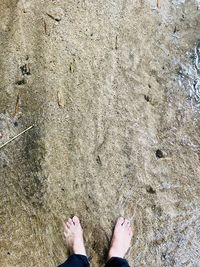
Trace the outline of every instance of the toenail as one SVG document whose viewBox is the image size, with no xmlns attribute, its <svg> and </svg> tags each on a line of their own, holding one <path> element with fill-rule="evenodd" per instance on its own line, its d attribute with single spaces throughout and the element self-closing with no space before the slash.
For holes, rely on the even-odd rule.
<svg viewBox="0 0 200 267">
<path fill-rule="evenodd" d="M 120 221 L 124 221 L 124 218 L 123 217 L 119 217 L 119 221 L 122 220 Z"/>
</svg>

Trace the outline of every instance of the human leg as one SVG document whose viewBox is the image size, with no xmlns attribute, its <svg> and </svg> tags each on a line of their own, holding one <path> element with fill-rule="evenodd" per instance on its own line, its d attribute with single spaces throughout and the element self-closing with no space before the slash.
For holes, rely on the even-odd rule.
<svg viewBox="0 0 200 267">
<path fill-rule="evenodd" d="M 62 264 L 57 267 L 88 267 L 90 266 L 87 258 L 85 255 L 78 254 L 74 254 L 72 255 Z"/>
<path fill-rule="evenodd" d="M 122 217 L 119 217 L 117 221 L 114 230 L 110 247 L 108 255 L 108 260 L 105 266 L 106 267 L 130 267 L 128 263 L 124 258 L 124 257 L 130 246 L 133 234 L 130 222 Z"/>
<path fill-rule="evenodd" d="M 71 254 L 69 258 L 62 264 L 57 267 L 90 267 L 87 257 L 84 244 L 83 235 L 83 231 L 78 217 L 76 216 L 75 216 L 71 219 L 70 217 L 68 220 L 64 225 L 64 234 L 70 253 Z"/>
<path fill-rule="evenodd" d="M 113 257 L 109 259 L 106 264 L 105 267 L 130 267 L 127 260 L 119 257 Z"/>
</svg>

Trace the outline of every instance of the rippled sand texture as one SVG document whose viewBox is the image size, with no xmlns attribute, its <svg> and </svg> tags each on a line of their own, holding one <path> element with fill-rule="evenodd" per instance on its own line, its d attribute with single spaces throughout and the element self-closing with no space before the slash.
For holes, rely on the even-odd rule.
<svg viewBox="0 0 200 267">
<path fill-rule="evenodd" d="M 90 262 L 96 267 L 103 266 L 107 255 L 112 228 L 116 219 L 120 215 L 128 217 L 135 226 L 135 235 L 132 246 L 127 256 L 131 266 L 138 267 L 195 267 L 200 266 L 200 81 L 200 11 L 198 1 L 152 0 L 109 0 L 97 1 L 81 0 L 42 1 L 2 0 L 0 7 L 0 146 L 30 126 L 35 125 L 16 139 L 0 149 L 0 267 L 54 267 L 65 260 L 67 253 L 62 234 L 62 220 L 73 214 L 80 216 L 85 232 L 86 245 Z"/>
</svg>

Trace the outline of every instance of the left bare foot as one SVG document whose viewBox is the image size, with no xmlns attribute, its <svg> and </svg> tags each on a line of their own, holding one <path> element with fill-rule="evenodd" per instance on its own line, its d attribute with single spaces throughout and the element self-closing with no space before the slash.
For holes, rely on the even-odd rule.
<svg viewBox="0 0 200 267">
<path fill-rule="evenodd" d="M 86 257 L 86 252 L 84 244 L 83 235 L 83 231 L 78 217 L 76 216 L 75 216 L 71 219 L 70 217 L 66 223 L 64 223 L 64 234 L 65 238 L 70 250 L 71 254 L 78 254 L 85 255 Z"/>
<path fill-rule="evenodd" d="M 133 234 L 132 228 L 129 221 L 126 219 L 122 217 L 119 217 L 116 223 L 113 234 L 110 248 L 108 256 L 108 260 L 109 259 L 113 257 L 119 257 L 123 258 L 128 250 L 131 244 L 131 241 Z"/>
</svg>

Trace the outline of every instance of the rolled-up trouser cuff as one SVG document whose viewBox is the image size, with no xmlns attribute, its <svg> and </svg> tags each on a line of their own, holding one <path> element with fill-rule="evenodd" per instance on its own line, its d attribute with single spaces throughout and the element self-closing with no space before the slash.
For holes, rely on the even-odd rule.
<svg viewBox="0 0 200 267">
<path fill-rule="evenodd" d="M 59 267 L 88 267 L 90 266 L 88 260 L 88 259 L 85 255 L 77 254 L 72 254 L 64 263 L 58 266 Z"/>
<path fill-rule="evenodd" d="M 106 264 L 105 267 L 130 267 L 127 260 L 119 257 L 113 257 L 109 259 Z"/>
</svg>

